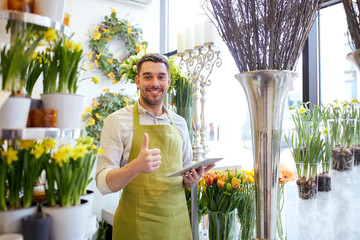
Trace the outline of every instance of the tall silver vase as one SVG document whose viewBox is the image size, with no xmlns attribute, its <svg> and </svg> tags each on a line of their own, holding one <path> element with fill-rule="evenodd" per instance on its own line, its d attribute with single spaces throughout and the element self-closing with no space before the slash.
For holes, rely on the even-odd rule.
<svg viewBox="0 0 360 240">
<path fill-rule="evenodd" d="M 247 98 L 250 115 L 254 162 L 254 170 L 256 193 L 256 240 L 273 240 L 277 239 L 277 229 L 276 225 L 277 209 L 277 195 L 278 173 L 281 139 L 283 111 L 284 104 L 288 90 L 288 86 L 291 81 L 297 77 L 297 73 L 285 70 L 258 70 L 237 74 L 235 76 L 241 84 L 245 92 Z"/>
</svg>

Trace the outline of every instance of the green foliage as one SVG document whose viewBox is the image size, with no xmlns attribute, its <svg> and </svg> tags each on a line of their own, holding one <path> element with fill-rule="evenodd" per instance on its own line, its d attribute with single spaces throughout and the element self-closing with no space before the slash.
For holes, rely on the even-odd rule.
<svg viewBox="0 0 360 240">
<path fill-rule="evenodd" d="M 106 92 L 95 99 L 91 106 L 87 107 L 86 111 L 82 117 L 82 121 L 86 122 L 87 124 L 85 128 L 88 136 L 94 137 L 94 144 L 99 147 L 100 142 L 101 132 L 103 127 L 104 121 L 110 114 L 128 105 L 131 105 L 135 103 L 135 101 L 125 95 L 116 93 Z"/>
<path fill-rule="evenodd" d="M 106 75 L 109 76 L 110 72 L 114 74 L 111 78 L 117 81 L 120 81 L 122 76 L 120 73 L 121 69 L 120 65 L 121 63 L 118 59 L 114 58 L 112 53 L 109 52 L 108 43 L 113 39 L 122 39 L 125 43 L 128 53 L 127 58 L 132 55 L 135 55 L 141 51 L 144 52 L 148 44 L 147 42 L 142 40 L 142 29 L 132 25 L 128 20 L 118 19 L 116 11 L 112 10 L 111 15 L 103 17 L 105 18 L 100 25 L 94 28 L 94 32 L 90 35 L 89 46 L 92 54 L 88 55 L 91 60 L 95 62 L 96 66 Z"/>
</svg>

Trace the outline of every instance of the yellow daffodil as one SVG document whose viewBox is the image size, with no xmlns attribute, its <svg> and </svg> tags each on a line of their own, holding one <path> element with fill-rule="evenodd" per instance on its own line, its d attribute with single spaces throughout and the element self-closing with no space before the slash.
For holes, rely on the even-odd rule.
<svg viewBox="0 0 360 240">
<path fill-rule="evenodd" d="M 43 140 L 43 146 L 45 147 L 45 151 L 46 150 L 54 149 L 56 144 L 56 143 L 54 139 L 50 138 L 51 139 L 47 139 Z"/>
<path fill-rule="evenodd" d="M 88 59 L 92 59 L 93 53 L 92 51 L 87 54 Z"/>
<path fill-rule="evenodd" d="M 140 51 L 140 46 L 137 42 L 135 45 L 135 50 L 136 52 Z"/>
<path fill-rule="evenodd" d="M 86 117 L 84 116 L 87 116 L 87 113 L 83 113 L 81 116 L 81 120 L 82 120 Z"/>
<path fill-rule="evenodd" d="M 93 144 L 92 144 L 89 149 L 92 150 L 93 150 L 97 147 Z"/>
<path fill-rule="evenodd" d="M 111 6 L 111 12 L 117 14 L 117 11 L 113 8 Z"/>
<path fill-rule="evenodd" d="M 98 54 L 96 54 L 96 59 L 100 59 L 101 55 L 100 53 Z"/>
<path fill-rule="evenodd" d="M 96 66 L 98 67 L 99 66 L 98 61 L 99 60 L 94 60 Z"/>
<path fill-rule="evenodd" d="M 100 155 L 102 155 L 100 154 L 104 151 L 103 150 L 100 146 L 97 150 L 97 154 Z"/>
<path fill-rule="evenodd" d="M 95 119 L 92 117 L 90 117 L 86 126 L 86 127 L 91 126 L 95 124 Z"/>
<path fill-rule="evenodd" d="M 72 149 L 70 145 L 63 145 L 65 146 L 61 146 L 57 152 L 55 153 L 53 157 L 56 163 L 61 167 L 63 166 L 63 163 L 67 163 L 70 159 L 71 153 L 72 153 Z"/>
<path fill-rule="evenodd" d="M 28 150 L 33 147 L 34 143 L 34 141 L 32 140 L 25 140 L 21 141 L 21 148 L 22 148 L 26 150 Z"/>
<path fill-rule="evenodd" d="M 146 45 L 140 45 L 140 51 L 144 52 L 146 49 Z"/>
<path fill-rule="evenodd" d="M 114 85 L 118 83 L 120 81 L 114 80 L 113 80 L 112 84 Z"/>
<path fill-rule="evenodd" d="M 100 82 L 100 76 L 99 75 L 95 77 L 94 78 L 93 76 L 91 81 L 95 83 L 96 84 Z"/>
<path fill-rule="evenodd" d="M 99 31 L 100 26 L 97 26 L 93 28 L 93 31 Z"/>
<path fill-rule="evenodd" d="M 100 104 L 99 102 L 96 102 L 92 103 L 93 108 L 97 108 Z"/>
<path fill-rule="evenodd" d="M 115 78 L 115 74 L 112 72 L 110 72 L 107 76 L 111 79 Z"/>
<path fill-rule="evenodd" d="M 304 114 L 308 112 L 308 110 L 306 108 L 302 107 L 300 109 L 299 107 L 298 113 L 300 114 Z"/>
<path fill-rule="evenodd" d="M 36 159 L 39 159 L 45 151 L 44 147 L 43 146 L 39 144 L 35 144 L 34 148 L 30 153 L 35 156 Z"/>
<path fill-rule="evenodd" d="M 70 39 L 70 41 L 65 41 L 65 43 L 64 44 L 67 49 L 71 49 L 71 51 L 73 47 L 73 43 Z"/>
<path fill-rule="evenodd" d="M 37 58 L 38 54 L 38 52 L 33 52 L 32 57 L 33 61 L 34 60 Z"/>
<path fill-rule="evenodd" d="M 85 108 L 85 113 L 87 113 L 91 114 L 92 112 L 92 108 L 93 107 L 89 106 Z"/>
<path fill-rule="evenodd" d="M 104 28 L 101 30 L 105 33 L 108 33 L 109 31 L 109 29 Z"/>
<path fill-rule="evenodd" d="M 7 150 L 4 154 L 7 160 L 8 165 L 9 165 L 13 162 L 18 160 L 18 156 L 17 155 L 18 151 L 14 150 L 11 146 L 10 148 L 9 146 L 8 151 Z"/>
<path fill-rule="evenodd" d="M 45 32 L 44 36 L 45 40 L 50 42 L 51 41 L 55 41 L 57 37 L 57 34 L 55 29 L 51 28 L 50 28 Z"/>
<path fill-rule="evenodd" d="M 127 23 L 127 27 L 131 27 L 131 22 L 129 20 Z"/>
<path fill-rule="evenodd" d="M 100 39 L 101 37 L 101 33 L 100 32 L 96 32 L 94 33 L 93 33 L 92 37 L 94 41 L 96 41 Z"/>
<path fill-rule="evenodd" d="M 74 51 L 78 52 L 82 51 L 83 47 L 81 43 L 81 42 L 75 44 L 74 44 L 73 48 L 74 46 Z"/>
<path fill-rule="evenodd" d="M 108 61 L 108 63 L 113 64 L 113 58 L 109 58 Z"/>
<path fill-rule="evenodd" d="M 111 37 L 108 37 L 107 40 L 109 43 L 111 41 Z"/>
<path fill-rule="evenodd" d="M 86 145 L 81 144 L 77 144 L 72 150 L 72 153 L 71 158 L 76 161 L 77 160 L 80 158 L 84 157 L 86 153 L 87 154 L 89 152 Z"/>
<path fill-rule="evenodd" d="M 110 89 L 106 88 L 107 89 L 103 89 L 103 92 L 107 93 L 110 92 Z"/>
<path fill-rule="evenodd" d="M 358 100 L 354 98 L 352 98 L 351 103 L 351 104 L 355 104 L 358 103 Z"/>
<path fill-rule="evenodd" d="M 117 96 L 119 95 L 116 93 L 114 93 L 115 98 Z"/>
<path fill-rule="evenodd" d="M 101 114 L 97 113 L 95 115 L 97 119 L 100 119 L 100 115 Z"/>
<path fill-rule="evenodd" d="M 127 34 L 131 34 L 132 32 L 132 28 L 128 28 L 127 30 Z"/>
</svg>

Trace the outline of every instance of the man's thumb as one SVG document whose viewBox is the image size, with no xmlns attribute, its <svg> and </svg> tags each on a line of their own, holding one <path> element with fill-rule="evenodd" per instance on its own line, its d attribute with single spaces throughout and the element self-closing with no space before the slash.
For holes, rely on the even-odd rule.
<svg viewBox="0 0 360 240">
<path fill-rule="evenodd" d="M 147 133 L 144 133 L 144 137 L 142 147 L 142 149 L 148 149 L 148 147 L 149 137 Z"/>
</svg>

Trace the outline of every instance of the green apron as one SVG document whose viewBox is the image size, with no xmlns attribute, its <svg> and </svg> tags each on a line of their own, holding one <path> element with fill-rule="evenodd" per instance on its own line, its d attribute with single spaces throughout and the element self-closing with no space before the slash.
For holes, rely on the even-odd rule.
<svg viewBox="0 0 360 240">
<path fill-rule="evenodd" d="M 189 217 L 184 193 L 182 177 L 175 177 L 167 178 L 166 176 L 182 168 L 182 138 L 175 124 L 170 120 L 172 125 L 139 125 L 139 118 L 138 103 L 135 103 L 133 111 L 133 118 L 134 128 L 132 145 L 129 159 L 129 163 L 138 156 L 142 145 L 144 133 L 148 133 L 149 137 L 149 149 L 155 148 L 159 148 L 161 152 L 161 163 L 159 169 L 151 173 L 142 173 L 137 176 L 124 188 L 120 199 L 119 204 L 114 216 L 113 227 L 113 240 L 134 240 L 138 239 L 149 240 L 185 240 L 192 239 Z"/>
</svg>

